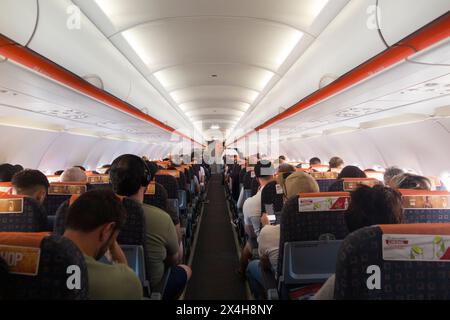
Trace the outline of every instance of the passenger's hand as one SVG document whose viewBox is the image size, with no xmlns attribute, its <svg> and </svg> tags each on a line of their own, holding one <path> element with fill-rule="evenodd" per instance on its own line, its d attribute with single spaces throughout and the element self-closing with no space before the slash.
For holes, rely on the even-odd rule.
<svg viewBox="0 0 450 320">
<path fill-rule="evenodd" d="M 263 227 L 269 224 L 270 224 L 269 218 L 267 214 L 268 213 L 263 213 L 261 217 L 261 223 Z"/>
<path fill-rule="evenodd" d="M 118 241 L 113 241 L 109 249 L 110 254 L 113 261 L 119 263 L 128 264 L 125 255 L 117 242 Z"/>
</svg>

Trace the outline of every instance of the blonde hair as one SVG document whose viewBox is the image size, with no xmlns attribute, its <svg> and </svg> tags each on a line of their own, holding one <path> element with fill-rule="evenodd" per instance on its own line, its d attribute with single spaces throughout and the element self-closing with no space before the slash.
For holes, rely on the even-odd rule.
<svg viewBox="0 0 450 320">
<path fill-rule="evenodd" d="M 285 188 L 286 196 L 289 198 L 298 194 L 303 193 L 320 192 L 319 186 L 316 181 L 312 176 L 307 173 L 303 172 L 294 172 L 287 177 L 285 181 Z"/>
</svg>

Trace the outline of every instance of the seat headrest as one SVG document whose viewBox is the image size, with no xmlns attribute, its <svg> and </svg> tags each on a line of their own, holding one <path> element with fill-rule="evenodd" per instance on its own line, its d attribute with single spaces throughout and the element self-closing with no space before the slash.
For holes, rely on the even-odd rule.
<svg viewBox="0 0 450 320">
<path fill-rule="evenodd" d="M 329 212 L 337 211 L 341 212 L 347 210 L 350 202 L 350 194 L 347 192 L 320 192 L 316 193 L 300 193 L 299 196 L 298 201 L 299 212 L 308 212 L 331 211 Z"/>
<path fill-rule="evenodd" d="M 4 259 L 8 266 L 10 273 L 32 276 L 36 276 L 38 273 L 42 240 L 50 234 L 46 232 L 39 233 L 23 232 L 2 232 L 0 235 L 0 257 Z"/>
<path fill-rule="evenodd" d="M 12 189 L 12 183 L 10 182 L 0 182 L 0 193 L 10 193 Z"/>
<path fill-rule="evenodd" d="M 403 207 L 406 209 L 450 209 L 450 192 L 446 191 L 438 191 L 418 190 L 400 189 L 399 191 L 402 195 L 402 199 Z"/>
<path fill-rule="evenodd" d="M 145 194 L 148 195 L 155 195 L 156 191 L 156 185 L 154 181 L 151 181 L 146 190 Z"/>
<path fill-rule="evenodd" d="M 178 170 L 161 170 L 157 172 L 156 175 L 168 175 L 172 176 L 176 178 L 180 178 L 180 171 Z"/>
<path fill-rule="evenodd" d="M 446 223 L 423 223 L 419 224 L 391 225 L 378 225 L 382 232 L 382 242 L 383 260 L 412 261 L 431 261 L 435 262 L 450 261 L 450 224 Z"/>
<path fill-rule="evenodd" d="M 87 175 L 87 183 L 92 184 L 106 184 L 110 183 L 110 179 L 108 174 L 90 174 L 92 175 Z"/>
<path fill-rule="evenodd" d="M 379 180 L 372 178 L 343 178 L 343 187 L 344 191 L 352 191 L 356 189 L 360 185 L 365 185 L 371 187 L 376 186 L 374 185 L 380 184 Z"/>
<path fill-rule="evenodd" d="M 86 183 L 78 182 L 53 182 L 52 184 L 51 182 L 48 190 L 48 194 L 51 195 L 66 195 L 81 194 L 87 191 L 87 188 Z"/>
<path fill-rule="evenodd" d="M 3 193 L 1 194 L 0 195 L 0 215 L 2 214 L 21 213 L 23 212 L 24 202 L 24 197 L 26 196 L 20 195 L 15 195 Z"/>
<path fill-rule="evenodd" d="M 312 172 L 310 173 L 313 178 L 318 179 L 335 179 L 338 177 L 339 173 L 337 172 L 332 172 L 334 171 L 328 172 L 329 171 L 325 172 Z"/>
</svg>

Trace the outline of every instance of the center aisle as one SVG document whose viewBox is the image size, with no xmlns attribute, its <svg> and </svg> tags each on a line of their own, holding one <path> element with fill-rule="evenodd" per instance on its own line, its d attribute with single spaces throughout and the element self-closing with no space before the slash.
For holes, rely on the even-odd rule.
<svg viewBox="0 0 450 320">
<path fill-rule="evenodd" d="M 221 174 L 214 174 L 209 183 L 208 199 L 209 203 L 205 207 L 202 218 L 192 266 L 193 275 L 188 284 L 185 296 L 185 300 L 247 300 L 245 283 L 239 277 L 235 271 L 239 264 L 233 233 L 221 178 Z"/>
</svg>

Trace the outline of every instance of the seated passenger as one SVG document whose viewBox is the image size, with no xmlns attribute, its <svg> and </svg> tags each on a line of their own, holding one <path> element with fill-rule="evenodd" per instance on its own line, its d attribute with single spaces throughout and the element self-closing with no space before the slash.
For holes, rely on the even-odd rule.
<svg viewBox="0 0 450 320">
<path fill-rule="evenodd" d="M 246 275 L 253 293 L 256 299 L 264 299 L 264 285 L 262 277 L 262 270 L 273 274 L 277 279 L 277 269 L 279 248 L 280 236 L 280 225 L 270 225 L 268 215 L 264 213 L 261 217 L 262 228 L 258 238 L 258 244 L 259 260 L 252 260 L 248 265 Z M 315 179 L 309 174 L 302 172 L 294 172 L 286 179 L 286 193 L 292 196 L 303 193 L 319 192 L 319 187 Z"/>
<path fill-rule="evenodd" d="M 252 249 L 257 249 L 257 238 L 259 235 L 261 223 L 260 224 L 261 212 L 261 196 L 262 190 L 265 186 L 267 184 L 273 180 L 274 176 L 274 169 L 271 162 L 258 162 L 255 166 L 254 170 L 256 178 L 258 181 L 260 186 L 257 193 L 252 197 L 248 198 L 243 204 L 244 224 L 245 231 L 248 239 L 241 252 L 240 265 L 239 273 L 243 276 L 247 267 L 248 262 L 252 255 Z"/>
<path fill-rule="evenodd" d="M 344 167 L 344 162 L 342 158 L 334 156 L 336 157 L 332 157 L 329 161 L 329 171 L 333 171 L 340 172 Z"/>
<path fill-rule="evenodd" d="M 399 189 L 407 189 L 428 190 L 432 190 L 432 184 L 430 180 L 426 177 L 414 174 L 408 173 L 402 173 L 404 174 L 397 175 L 390 180 L 389 184 L 392 188 Z"/>
<path fill-rule="evenodd" d="M 61 176 L 64 171 L 65 170 L 58 170 L 54 172 L 54 175 L 59 176 Z"/>
<path fill-rule="evenodd" d="M 118 197 L 111 190 L 92 190 L 81 195 L 69 208 L 66 220 L 66 227 L 64 236 L 74 242 L 84 255 L 88 271 L 89 291 L 89 298 L 95 300 L 135 300 L 142 299 L 143 289 L 140 280 L 128 266 L 126 258 L 116 240 L 120 230 L 126 219 L 126 212 Z M 103 263 L 98 261 L 109 250 L 112 264 Z"/>
<path fill-rule="evenodd" d="M 396 176 L 404 173 L 404 171 L 398 167 L 392 166 L 387 168 L 386 169 L 384 173 L 384 184 L 387 186 L 391 185 L 390 184 L 391 179 Z"/>
<path fill-rule="evenodd" d="M 60 179 L 61 182 L 81 182 L 86 183 L 87 181 L 87 177 L 85 172 L 78 167 L 73 167 L 68 169 L 67 169 L 61 174 Z"/>
<path fill-rule="evenodd" d="M 41 172 L 37 170 L 26 169 L 15 174 L 12 179 L 12 193 L 18 195 L 23 195 L 30 198 L 34 199 L 38 203 L 40 207 L 40 211 L 38 219 L 39 221 L 40 229 L 45 230 L 47 226 L 47 214 L 43 208 L 43 204 L 48 192 L 49 184 L 47 177 Z"/>
<path fill-rule="evenodd" d="M 351 199 L 347 214 L 345 216 L 347 226 L 350 233 L 364 227 L 379 224 L 401 224 L 403 217 L 403 210 L 401 194 L 397 191 L 391 188 L 380 185 L 377 185 L 372 188 L 361 184 L 356 190 L 351 193 Z M 317 300 L 332 300 L 334 296 L 334 292 L 335 276 L 333 275 L 324 284 L 314 297 Z"/>
<path fill-rule="evenodd" d="M 342 184 L 340 180 L 346 178 L 367 178 L 366 174 L 362 170 L 355 166 L 346 166 L 339 174 L 337 178 L 339 180 L 335 182 L 329 187 L 328 191 L 331 192 L 343 191 L 342 188 Z"/>
<path fill-rule="evenodd" d="M 153 290 L 161 287 L 166 265 L 171 267 L 171 271 L 169 277 L 163 299 L 177 299 L 183 291 L 185 286 L 191 275 L 191 270 L 188 266 L 182 265 L 177 265 L 179 258 L 179 245 L 175 227 L 168 213 L 156 207 L 143 203 L 144 195 L 149 183 L 152 179 L 151 173 L 146 164 L 141 158 L 135 155 L 128 154 L 117 157 L 112 164 L 110 172 L 110 179 L 113 189 L 118 195 L 125 196 L 141 204 L 144 210 L 145 226 L 145 238 L 147 251 L 146 254 L 149 258 L 151 274 L 150 285 Z"/>
<path fill-rule="evenodd" d="M 78 166 L 73 166 L 79 168 L 83 171 L 85 172 L 86 170 L 83 166 L 77 165 Z"/>
<path fill-rule="evenodd" d="M 317 157 L 314 157 L 309 160 L 310 167 L 312 167 L 314 165 L 319 165 L 321 164 L 321 160 Z"/>
<path fill-rule="evenodd" d="M 19 172 L 25 169 L 24 168 L 22 165 L 18 164 L 17 164 L 13 166 L 14 168 L 15 173 Z"/>
<path fill-rule="evenodd" d="M 5 163 L 0 165 L 0 182 L 11 182 L 13 176 L 16 172 L 14 166 L 8 163 Z"/>
</svg>

